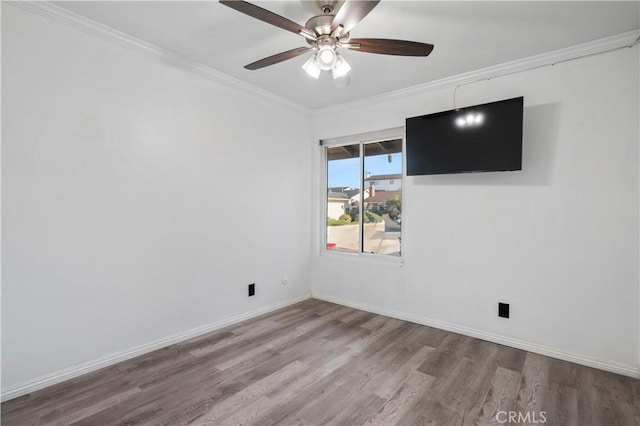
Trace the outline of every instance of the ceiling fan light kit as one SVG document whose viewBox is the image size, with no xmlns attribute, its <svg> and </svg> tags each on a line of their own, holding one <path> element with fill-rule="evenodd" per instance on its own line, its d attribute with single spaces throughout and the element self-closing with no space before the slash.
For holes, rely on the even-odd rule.
<svg viewBox="0 0 640 426">
<path fill-rule="evenodd" d="M 332 68 L 332 74 L 334 79 L 338 79 L 347 75 L 351 69 L 350 65 L 347 62 L 338 52 L 337 55 L 336 65 Z"/>
<path fill-rule="evenodd" d="M 316 79 L 318 79 L 323 70 L 331 70 L 333 78 L 336 79 L 343 77 L 351 70 L 350 66 L 344 58 L 344 57 L 331 48 L 327 49 L 319 49 L 317 53 L 313 54 L 302 66 L 302 69 L 310 76 Z"/>
<path fill-rule="evenodd" d="M 334 47 L 326 44 L 320 47 L 315 55 L 316 60 L 321 70 L 331 70 L 335 65 L 337 61 L 337 54 Z"/>
<path fill-rule="evenodd" d="M 322 71 L 331 71 L 334 80 L 347 80 L 351 67 L 338 51 L 339 48 L 371 53 L 404 56 L 428 56 L 433 49 L 433 45 L 419 42 L 388 39 L 350 39 L 350 31 L 358 23 L 378 4 L 380 0 L 345 0 L 335 15 L 336 0 L 318 0 L 318 5 L 323 14 L 312 17 L 302 26 L 288 19 L 262 8 L 242 0 L 218 0 L 224 5 L 257 19 L 303 36 L 309 45 L 270 56 L 245 66 L 248 70 L 257 70 L 301 55 L 311 50 L 314 51 L 311 57 L 302 65 L 302 69 L 313 78 L 318 79 Z"/>
<path fill-rule="evenodd" d="M 316 79 L 318 79 L 322 70 L 318 65 L 316 61 L 315 55 L 313 56 L 312 56 L 302 65 L 302 69 L 310 76 Z"/>
</svg>

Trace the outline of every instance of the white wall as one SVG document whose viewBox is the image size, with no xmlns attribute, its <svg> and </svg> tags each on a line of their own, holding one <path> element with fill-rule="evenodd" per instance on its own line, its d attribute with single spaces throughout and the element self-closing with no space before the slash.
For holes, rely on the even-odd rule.
<svg viewBox="0 0 640 426">
<path fill-rule="evenodd" d="M 414 94 L 370 104 L 367 100 L 351 111 L 319 111 L 313 119 L 259 97 L 186 73 L 4 3 L 2 7 L 2 386 L 4 390 L 54 372 L 306 294 L 310 277 L 317 295 L 527 342 L 610 363 L 639 367 L 638 266 L 639 205 L 638 146 L 638 49 L 630 49 L 459 88 L 458 106 L 524 95 L 526 108 L 524 170 L 520 172 L 404 178 L 404 265 L 318 254 L 322 227 L 320 152 L 314 140 L 401 126 L 405 117 L 450 109 L 453 88 Z M 260 182 L 281 181 L 277 209 Z M 496 317 L 497 300 L 511 302 L 512 318 L 507 321 Z M 246 298 L 246 283 L 257 282 L 257 296 Z M 287 275 L 289 286 L 279 284 Z"/>
<path fill-rule="evenodd" d="M 557 351 L 587 362 L 603 363 L 630 372 L 638 369 L 638 202 L 639 80 L 638 51 L 636 47 L 460 87 L 457 92 L 458 107 L 519 96 L 525 97 L 524 166 L 521 172 L 411 177 L 404 179 L 403 220 L 405 265 L 317 254 L 313 255 L 313 288 L 317 296 L 439 324 L 445 327 Z M 315 139 L 330 138 L 404 125 L 404 118 L 452 109 L 453 87 L 358 103 L 349 109 L 326 109 L 314 115 Z M 511 318 L 507 320 L 496 317 L 498 300 L 511 303 Z M 320 148 L 314 148 L 315 176 L 320 176 Z M 319 225 L 313 235 L 319 252 L 321 229 Z M 316 194 L 322 194 L 320 179 L 315 178 Z M 316 215 L 314 221 L 321 224 L 322 218 Z"/>
<path fill-rule="evenodd" d="M 307 116 L 262 97 L 246 93 L 163 64 L 3 2 L 2 9 L 2 386 L 4 390 L 50 373 L 293 298 L 309 292 L 309 201 L 310 122 Z M 275 209 L 274 194 L 264 190 L 262 181 L 280 182 Z M 247 283 L 257 282 L 256 297 L 247 298 Z M 284 276 L 290 278 L 287 287 L 280 283 Z"/>
</svg>

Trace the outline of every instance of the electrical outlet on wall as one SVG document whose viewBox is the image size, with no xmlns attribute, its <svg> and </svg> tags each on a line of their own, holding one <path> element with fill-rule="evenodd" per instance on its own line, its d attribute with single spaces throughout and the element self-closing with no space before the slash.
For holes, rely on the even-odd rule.
<svg viewBox="0 0 640 426">
<path fill-rule="evenodd" d="M 255 283 L 252 283 L 248 285 L 248 296 L 254 296 L 255 294 Z"/>
<path fill-rule="evenodd" d="M 286 277 L 285 276 L 282 280 L 282 285 L 286 286 L 288 283 L 288 278 Z"/>
<path fill-rule="evenodd" d="M 499 302 L 498 311 L 498 316 L 504 318 L 509 318 L 509 305 L 510 304 L 506 303 Z"/>
</svg>

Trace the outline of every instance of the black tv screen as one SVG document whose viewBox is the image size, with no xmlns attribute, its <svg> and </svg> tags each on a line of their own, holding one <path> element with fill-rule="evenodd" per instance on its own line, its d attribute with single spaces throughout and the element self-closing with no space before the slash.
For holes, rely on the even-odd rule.
<svg viewBox="0 0 640 426">
<path fill-rule="evenodd" d="M 522 170 L 523 97 L 511 99 L 406 119 L 406 151 L 407 175 L 423 175 L 478 172 Z"/>
</svg>

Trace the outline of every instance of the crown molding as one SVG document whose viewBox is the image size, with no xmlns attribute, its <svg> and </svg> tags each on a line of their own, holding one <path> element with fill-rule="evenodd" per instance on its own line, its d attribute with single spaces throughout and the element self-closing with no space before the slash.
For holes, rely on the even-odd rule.
<svg viewBox="0 0 640 426">
<path fill-rule="evenodd" d="M 627 47 L 632 48 L 640 35 L 640 31 L 635 30 L 616 35 L 525 58 L 496 65 L 469 72 L 456 75 L 393 91 L 331 106 L 319 108 L 312 110 L 313 115 L 336 114 L 382 102 L 387 102 L 440 89 L 461 86 L 485 80 L 490 80 L 496 78 L 586 57 Z"/>
<path fill-rule="evenodd" d="M 92 20 L 48 1 L 28 1 L 6 0 L 2 2 L 39 15 L 114 44 L 158 61 L 197 75 L 218 83 L 235 88 L 247 94 L 260 97 L 302 114 L 309 115 L 312 110 L 305 106 L 230 76 L 168 50 L 164 49 Z"/>
<path fill-rule="evenodd" d="M 165 49 L 159 47 L 97 22 L 48 1 L 33 1 L 3 0 L 3 2 L 45 17 L 137 53 L 211 80 L 237 89 L 245 93 L 269 100 L 299 113 L 311 116 L 339 113 L 371 105 L 373 103 L 389 101 L 444 88 L 459 86 L 521 72 L 602 53 L 626 47 L 631 47 L 640 35 L 640 31 L 636 30 L 513 61 L 460 74 L 385 93 L 330 106 L 313 109 L 215 70 L 209 67 Z"/>
</svg>

